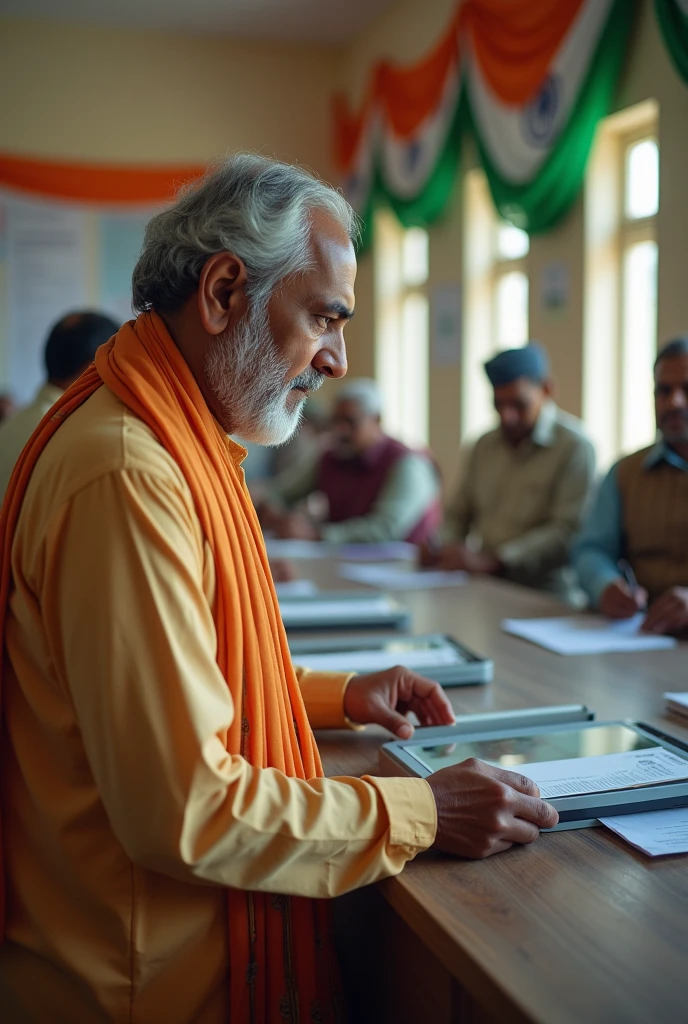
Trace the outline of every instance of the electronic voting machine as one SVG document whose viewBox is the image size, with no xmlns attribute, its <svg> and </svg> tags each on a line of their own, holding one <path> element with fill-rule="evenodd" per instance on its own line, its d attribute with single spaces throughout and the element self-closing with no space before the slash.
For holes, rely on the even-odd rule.
<svg viewBox="0 0 688 1024">
<path fill-rule="evenodd" d="M 404 631 L 410 627 L 411 619 L 407 610 L 392 597 L 384 593 L 376 594 L 365 591 L 346 590 L 342 591 L 322 591 L 314 596 L 299 596 L 280 599 L 280 609 L 286 632 L 345 629 L 350 630 L 388 629 Z"/>
<path fill-rule="evenodd" d="M 447 687 L 489 683 L 493 677 L 493 664 L 491 660 L 481 657 L 451 637 L 443 634 L 395 637 L 387 635 L 376 635 L 307 640 L 290 642 L 290 650 L 294 662 L 314 670 L 368 673 L 378 672 L 401 665 Z"/>
<path fill-rule="evenodd" d="M 649 725 L 631 721 L 596 722 L 592 711 L 579 705 L 460 716 L 453 727 L 418 728 L 410 740 L 387 743 L 381 748 L 380 767 L 383 774 L 427 776 L 436 771 L 474 757 L 487 763 L 528 776 L 538 784 L 541 794 L 559 811 L 559 823 L 554 830 L 597 826 L 600 818 L 688 805 L 688 744 Z"/>
</svg>

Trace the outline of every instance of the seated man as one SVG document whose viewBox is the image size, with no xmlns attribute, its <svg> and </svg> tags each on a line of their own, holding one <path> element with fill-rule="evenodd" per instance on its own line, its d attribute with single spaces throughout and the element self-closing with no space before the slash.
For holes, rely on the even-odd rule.
<svg viewBox="0 0 688 1024">
<path fill-rule="evenodd" d="M 331 421 L 332 445 L 324 454 L 279 476 L 267 490 L 263 515 L 266 525 L 273 527 L 280 536 L 323 540 L 334 543 L 406 540 L 412 543 L 422 543 L 435 533 L 441 518 L 439 474 L 428 455 L 414 451 L 384 433 L 381 424 L 381 400 L 377 384 L 372 379 L 357 379 L 339 390 Z M 325 523 L 317 524 L 302 512 L 280 513 L 279 506 L 290 508 L 316 492 L 323 495 L 327 503 Z"/>
<path fill-rule="evenodd" d="M 47 378 L 30 404 L 18 412 L 0 428 L 0 502 L 4 496 L 13 468 L 24 446 L 43 417 L 62 394 L 83 372 L 93 360 L 97 349 L 114 335 L 119 328 L 119 324 L 108 316 L 96 312 L 80 311 L 63 316 L 52 328 L 46 343 L 44 355 Z"/>
<path fill-rule="evenodd" d="M 501 425 L 478 440 L 470 456 L 467 470 L 447 522 L 453 540 L 436 553 L 425 552 L 424 562 L 450 569 L 463 569 L 473 573 L 500 574 L 518 583 L 552 591 L 567 600 L 576 600 L 572 573 L 567 567 L 570 543 L 577 532 L 593 478 L 595 463 L 594 451 L 578 420 L 558 409 L 551 398 L 553 391 L 546 352 L 535 344 L 500 353 L 484 366 L 494 390 L 494 402 Z M 467 543 L 468 535 L 476 535 L 479 549 Z"/>
<path fill-rule="evenodd" d="M 671 341 L 660 353 L 654 366 L 656 418 L 661 437 L 654 445 L 624 458 L 613 467 L 602 484 L 595 504 L 573 551 L 574 565 L 593 605 L 612 618 L 629 618 L 650 603 L 644 628 L 657 633 L 682 633 L 688 629 L 688 336 Z"/>
</svg>

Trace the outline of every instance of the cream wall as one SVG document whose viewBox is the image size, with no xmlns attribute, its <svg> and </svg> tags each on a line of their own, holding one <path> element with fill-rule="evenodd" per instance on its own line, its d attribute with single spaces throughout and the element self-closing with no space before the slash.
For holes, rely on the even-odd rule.
<svg viewBox="0 0 688 1024">
<path fill-rule="evenodd" d="M 259 150 L 285 159 L 298 159 L 324 175 L 329 171 L 329 107 L 333 54 L 322 47 L 264 44 L 210 37 L 7 19 L 0 19 L 0 94 L 5 98 L 0 108 L 0 150 L 55 158 L 118 162 L 201 163 L 232 148 Z"/>
<path fill-rule="evenodd" d="M 660 342 L 679 332 L 688 331 L 688 286 L 685 279 L 685 255 L 688 236 L 688 189 L 684 186 L 688 159 L 688 89 L 674 70 L 659 32 L 651 0 L 640 0 L 640 10 L 618 96 L 616 110 L 652 97 L 659 102 L 660 185 L 661 199 L 657 230 L 660 252 L 658 292 L 658 337 Z M 543 341 L 551 352 L 561 406 L 581 415 L 583 367 L 584 196 L 580 197 L 568 217 L 552 232 L 532 239 L 528 265 L 531 285 L 530 312 L 530 335 Z M 442 32 L 454 7 L 454 0 L 427 0 L 421 5 L 411 0 L 399 0 L 347 50 L 340 65 L 339 81 L 353 101 L 360 102 L 368 72 L 374 61 L 383 57 L 405 63 L 422 57 Z M 430 441 L 451 487 L 459 465 L 460 372 L 443 369 L 430 371 Z M 444 222 L 430 229 L 431 284 L 461 280 L 462 221 L 460 202 L 455 198 Z M 373 293 L 371 259 L 361 260 L 360 277 L 366 282 L 359 299 L 359 317 L 350 330 L 351 363 L 361 372 L 373 371 L 373 350 L 368 337 L 374 319 L 361 300 Z M 558 261 L 568 267 L 570 287 L 569 303 L 565 309 L 556 313 L 543 309 L 540 298 L 542 269 Z M 473 146 L 467 145 L 462 161 L 464 169 L 474 165 Z"/>
</svg>

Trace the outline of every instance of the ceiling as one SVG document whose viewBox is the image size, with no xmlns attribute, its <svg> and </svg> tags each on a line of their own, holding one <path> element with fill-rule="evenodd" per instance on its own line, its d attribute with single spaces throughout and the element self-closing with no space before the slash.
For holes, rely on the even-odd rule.
<svg viewBox="0 0 688 1024">
<path fill-rule="evenodd" d="M 335 45 L 350 40 L 393 0 L 57 0 L 0 0 L 0 14 L 16 16 L 124 27 L 156 28 L 165 31 L 183 31 L 201 34 L 218 33 L 239 37 L 292 42 L 301 41 Z"/>
</svg>

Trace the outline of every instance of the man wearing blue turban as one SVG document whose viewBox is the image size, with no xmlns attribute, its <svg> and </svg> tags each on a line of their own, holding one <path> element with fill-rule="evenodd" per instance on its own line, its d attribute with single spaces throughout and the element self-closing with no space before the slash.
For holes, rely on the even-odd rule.
<svg viewBox="0 0 688 1024">
<path fill-rule="evenodd" d="M 579 421 L 558 408 L 552 398 L 553 388 L 546 351 L 535 343 L 522 348 L 501 352 L 486 363 L 485 370 L 494 390 L 494 403 L 501 425 L 478 440 L 473 449 L 457 497 L 447 515 L 448 541 L 437 554 L 424 553 L 424 562 L 475 573 L 499 575 L 522 584 L 555 592 L 566 600 L 575 601 L 577 592 L 569 562 L 569 548 L 581 522 L 595 472 L 595 452 Z"/>
</svg>

